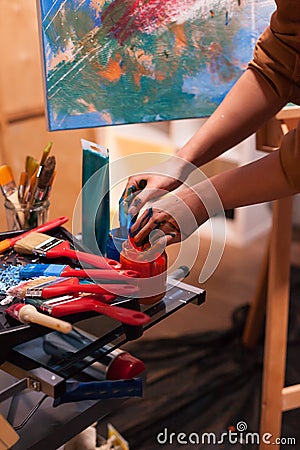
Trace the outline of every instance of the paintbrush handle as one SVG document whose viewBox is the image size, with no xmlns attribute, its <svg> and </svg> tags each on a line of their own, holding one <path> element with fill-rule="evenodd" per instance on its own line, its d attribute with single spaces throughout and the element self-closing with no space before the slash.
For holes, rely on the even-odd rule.
<svg viewBox="0 0 300 450">
<path fill-rule="evenodd" d="M 71 249 L 69 244 L 67 241 L 63 241 L 62 243 L 47 251 L 46 253 L 46 257 L 51 259 L 56 258 L 64 257 L 76 260 L 81 263 L 86 263 L 96 267 L 99 269 L 110 269 L 108 268 L 116 269 L 121 269 L 121 264 L 117 261 L 101 256 L 83 252 L 74 250 Z"/>
<path fill-rule="evenodd" d="M 5 251 L 14 246 L 14 244 L 28 235 L 33 232 L 40 232 L 40 233 L 48 231 L 62 225 L 68 221 L 68 217 L 64 216 L 61 216 L 57 218 L 47 222 L 37 227 L 20 234 L 17 236 L 13 238 L 9 238 L 4 240 L 0 242 L 0 253 Z"/>
<path fill-rule="evenodd" d="M 64 277 L 68 277 L 89 278 L 93 280 L 97 280 L 103 282 L 107 281 L 123 283 L 129 282 L 133 282 L 134 278 L 139 278 L 140 276 L 139 272 L 131 270 L 122 270 L 124 269 L 119 270 L 109 269 L 108 270 L 102 269 L 103 270 L 97 269 L 73 269 L 68 266 L 58 275 Z"/>
<path fill-rule="evenodd" d="M 67 216 L 61 216 L 57 218 L 47 222 L 25 233 L 29 234 L 32 232 L 38 232 L 42 233 L 50 230 L 57 227 L 62 225 L 68 221 L 69 220 Z M 24 235 L 21 236 L 24 237 Z"/>
<path fill-rule="evenodd" d="M 132 310 L 116 306 L 106 304 L 98 301 L 93 304 L 93 311 L 97 312 L 119 321 L 126 324 L 131 325 L 137 326 L 146 324 L 150 321 L 150 317 L 144 313 L 139 311 Z"/>
<path fill-rule="evenodd" d="M 85 312 L 89 312 L 93 311 L 99 314 L 102 314 L 124 323 L 135 326 L 144 324 L 150 321 L 150 317 L 142 312 L 137 311 L 124 308 L 112 305 L 105 304 L 98 300 L 92 299 L 88 297 L 85 297 L 78 300 L 70 301 L 56 305 L 51 308 L 51 314 L 56 317 L 61 317 Z"/>
<path fill-rule="evenodd" d="M 68 333 L 72 331 L 72 327 L 69 323 L 53 317 L 48 316 L 44 314 L 38 312 L 34 306 L 27 304 L 22 307 L 19 311 L 19 320 L 24 323 L 33 323 L 64 333 Z"/>
<path fill-rule="evenodd" d="M 76 259 L 80 262 L 86 263 L 96 267 L 96 268 L 109 269 L 109 268 L 114 269 L 121 269 L 121 265 L 118 261 L 100 256 L 87 253 L 78 251 L 77 251 L 73 253 L 77 254 L 76 255 Z"/>
<path fill-rule="evenodd" d="M 55 285 L 47 287 L 42 289 L 42 298 L 46 299 L 63 295 L 82 293 L 103 294 L 108 294 L 115 298 L 118 296 L 129 297 L 137 294 L 137 289 L 135 286 L 127 284 L 107 284 L 103 286 L 92 284 L 65 285 L 64 285 L 62 282 Z"/>
</svg>

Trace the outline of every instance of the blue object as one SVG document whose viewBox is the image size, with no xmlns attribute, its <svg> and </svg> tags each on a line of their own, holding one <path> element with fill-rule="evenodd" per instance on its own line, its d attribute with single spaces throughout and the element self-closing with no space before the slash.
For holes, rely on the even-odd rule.
<svg viewBox="0 0 300 450">
<path fill-rule="evenodd" d="M 122 244 L 127 240 L 127 236 L 125 237 L 120 237 L 121 232 L 120 228 L 116 228 L 110 231 L 107 243 L 106 249 L 107 257 L 111 259 L 113 259 L 117 261 L 120 261 L 120 254 L 122 250 Z"/>
<path fill-rule="evenodd" d="M 142 379 L 140 378 L 129 379 L 108 381 L 87 382 L 67 381 L 67 392 L 54 400 L 53 405 L 55 407 L 65 403 L 90 400 L 97 400 L 114 398 L 137 397 L 142 397 L 143 390 Z"/>
<path fill-rule="evenodd" d="M 52 264 L 27 264 L 20 269 L 19 275 L 21 279 L 25 279 L 30 278 L 42 276 L 55 276 L 59 277 L 63 270 L 68 266 L 64 265 Z"/>
<path fill-rule="evenodd" d="M 120 236 L 125 237 L 127 237 L 128 233 L 129 224 L 131 217 L 128 212 L 129 209 L 132 201 L 134 197 L 133 195 L 136 191 L 136 187 L 134 185 L 130 187 L 129 187 L 126 193 L 126 188 L 122 195 L 119 201 L 119 216 L 120 232 Z"/>
<path fill-rule="evenodd" d="M 21 265 L 13 266 L 15 265 L 7 264 L 3 264 L 0 270 L 0 294 L 6 294 L 7 290 L 12 286 L 18 284 L 20 280 L 20 271 L 22 267 Z"/>
</svg>

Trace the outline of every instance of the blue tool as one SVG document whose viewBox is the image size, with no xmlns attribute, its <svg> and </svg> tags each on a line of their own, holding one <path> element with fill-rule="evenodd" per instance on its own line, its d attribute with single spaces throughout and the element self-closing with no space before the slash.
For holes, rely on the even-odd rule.
<svg viewBox="0 0 300 450">
<path fill-rule="evenodd" d="M 67 392 L 54 400 L 53 405 L 55 407 L 65 403 L 87 400 L 97 400 L 115 398 L 138 397 L 142 397 L 143 391 L 142 378 L 134 378 L 130 379 L 107 381 L 87 382 L 67 381 Z"/>
</svg>

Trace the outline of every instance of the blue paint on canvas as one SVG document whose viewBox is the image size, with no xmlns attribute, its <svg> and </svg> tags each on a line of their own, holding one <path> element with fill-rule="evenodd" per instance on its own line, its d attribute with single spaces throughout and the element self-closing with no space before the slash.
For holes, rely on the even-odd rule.
<svg viewBox="0 0 300 450">
<path fill-rule="evenodd" d="M 127 123 L 135 123 L 209 116 L 222 100 L 228 91 L 243 72 L 252 56 L 254 44 L 259 35 L 267 25 L 275 5 L 273 0 L 156 0 L 40 0 L 49 129 L 53 130 L 94 127 Z"/>
</svg>

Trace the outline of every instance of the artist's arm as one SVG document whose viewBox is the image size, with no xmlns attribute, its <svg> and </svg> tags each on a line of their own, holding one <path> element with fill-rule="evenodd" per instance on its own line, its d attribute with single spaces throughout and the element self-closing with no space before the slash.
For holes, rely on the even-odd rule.
<svg viewBox="0 0 300 450">
<path fill-rule="evenodd" d="M 184 159 L 189 161 L 198 166 L 202 165 L 213 159 L 234 146 L 255 132 L 264 122 L 274 116 L 286 103 L 287 99 L 277 95 L 262 75 L 252 69 L 248 69 L 235 84 L 216 110 L 198 131 L 177 154 Z"/>
<path fill-rule="evenodd" d="M 275 151 L 259 160 L 217 175 L 190 188 L 180 188 L 172 194 L 153 203 L 153 216 L 149 221 L 135 237 L 136 244 L 140 244 L 147 239 L 151 231 L 158 227 L 166 234 L 167 244 L 175 243 L 188 237 L 194 230 L 208 219 L 207 207 L 217 212 L 215 195 L 218 194 L 225 210 L 272 200 L 292 195 L 300 190 L 288 183 L 282 169 L 279 151 Z M 134 235 L 138 228 L 139 222 L 138 220 L 131 230 Z"/>
<path fill-rule="evenodd" d="M 177 152 L 176 157 L 172 157 L 164 164 L 152 169 L 153 173 L 136 175 L 129 178 L 127 186 L 138 186 L 139 181 L 144 178 L 147 182 L 147 188 L 143 190 L 136 196 L 130 211 L 133 215 L 151 198 L 155 197 L 155 189 L 171 191 L 184 182 L 192 167 L 198 167 L 210 161 L 243 140 L 257 130 L 265 121 L 274 116 L 286 103 L 287 99 L 280 96 L 273 90 L 263 76 L 258 72 L 249 68 L 236 83 L 216 110 L 192 138 Z"/>
</svg>

